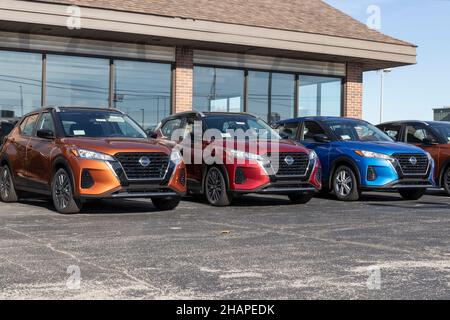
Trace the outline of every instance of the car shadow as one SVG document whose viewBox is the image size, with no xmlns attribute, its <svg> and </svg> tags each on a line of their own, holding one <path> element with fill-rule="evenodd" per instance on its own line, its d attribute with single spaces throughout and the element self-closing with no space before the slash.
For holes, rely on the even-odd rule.
<svg viewBox="0 0 450 320">
<path fill-rule="evenodd" d="M 111 215 L 118 214 L 116 215 L 143 213 L 154 213 L 165 212 L 155 208 L 151 202 L 137 199 L 133 200 L 92 200 L 84 204 L 81 212 L 74 215 Z M 54 207 L 52 202 L 50 199 L 40 198 L 34 198 L 30 199 L 19 199 L 19 203 L 42 208 L 58 213 Z"/>
<path fill-rule="evenodd" d="M 361 197 L 360 198 L 357 202 L 387 202 L 385 201 L 394 202 L 400 202 L 405 201 L 400 195 L 394 192 L 382 192 L 378 193 L 362 193 Z M 316 198 L 324 199 L 334 201 L 340 201 L 333 195 L 335 194 L 330 193 L 326 194 L 320 193 L 316 195 Z"/>
<path fill-rule="evenodd" d="M 251 207 L 255 206 L 264 207 L 286 205 L 290 205 L 292 204 L 287 197 L 282 197 L 266 196 L 266 197 L 254 195 L 243 195 L 235 198 L 230 206 L 233 207 Z M 209 205 L 205 198 L 198 197 L 184 197 L 183 201 L 194 203 L 199 203 Z"/>
</svg>

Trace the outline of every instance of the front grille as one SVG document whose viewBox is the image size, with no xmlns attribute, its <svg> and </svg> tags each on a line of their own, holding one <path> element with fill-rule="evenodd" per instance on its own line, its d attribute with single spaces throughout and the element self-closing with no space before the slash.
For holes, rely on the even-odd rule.
<svg viewBox="0 0 450 320">
<path fill-rule="evenodd" d="M 423 176 L 427 174 L 428 169 L 429 165 L 429 161 L 427 155 L 421 154 L 394 154 L 393 156 L 398 162 L 404 175 L 408 175 Z M 416 158 L 416 162 L 412 161 Z"/>
<path fill-rule="evenodd" d="M 115 155 L 116 159 L 120 162 L 125 172 L 128 179 L 133 180 L 160 179 L 163 179 L 167 170 L 169 163 L 169 156 L 163 153 L 120 153 Z M 148 166 L 145 166 L 140 163 L 140 160 L 144 157 L 146 161 L 141 161 L 145 164 L 149 160 Z"/>
<path fill-rule="evenodd" d="M 278 167 L 278 172 L 275 174 L 278 176 L 302 176 L 306 175 L 308 168 L 309 162 L 309 158 L 308 154 L 304 153 L 279 153 L 278 157 L 272 155 L 271 160 L 272 158 L 272 164 L 274 168 Z M 293 160 L 293 162 L 289 164 L 287 160 Z M 277 161 L 278 159 L 278 163 L 273 163 Z"/>
</svg>

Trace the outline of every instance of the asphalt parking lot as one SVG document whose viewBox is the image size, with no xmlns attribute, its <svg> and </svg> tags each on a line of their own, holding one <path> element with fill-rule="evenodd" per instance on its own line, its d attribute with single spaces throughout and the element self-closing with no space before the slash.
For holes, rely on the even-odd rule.
<svg viewBox="0 0 450 320">
<path fill-rule="evenodd" d="M 177 210 L 170 212 L 156 212 L 150 203 L 144 200 L 128 201 L 103 201 L 88 205 L 81 215 L 66 216 L 56 213 L 48 201 L 23 201 L 18 204 L 0 204 L 0 299 L 13 299 L 217 299 L 446 299 L 450 298 L 450 200 L 433 193 L 416 202 L 404 201 L 395 194 L 369 193 L 356 203 L 342 203 L 329 198 L 317 198 L 307 205 L 291 205 L 282 197 L 262 198 L 254 196 L 244 197 L 231 207 L 217 209 L 193 200 L 184 201 Z"/>
</svg>

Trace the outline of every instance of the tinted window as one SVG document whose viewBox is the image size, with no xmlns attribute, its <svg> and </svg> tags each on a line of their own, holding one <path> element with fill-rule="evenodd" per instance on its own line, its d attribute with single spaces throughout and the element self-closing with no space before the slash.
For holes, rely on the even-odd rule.
<svg viewBox="0 0 450 320">
<path fill-rule="evenodd" d="M 162 119 L 170 115 L 171 107 L 171 65 L 136 61 L 126 61 L 118 60 L 114 62 L 115 64 L 115 78 L 114 107 L 123 111 L 133 118 L 145 129 L 154 129 Z"/>
<path fill-rule="evenodd" d="M 400 139 L 401 125 L 386 125 L 381 128 L 381 130 L 382 130 L 391 138 L 396 141 L 399 141 Z"/>
<path fill-rule="evenodd" d="M 47 112 L 48 113 L 43 113 L 40 118 L 38 123 L 37 130 L 50 130 L 54 132 L 55 132 L 54 123 L 51 114 Z"/>
<path fill-rule="evenodd" d="M 345 121 L 329 121 L 325 122 L 328 127 L 332 130 L 339 140 L 344 141 L 393 141 L 384 132 L 372 125 L 363 121 L 356 120 L 352 121 L 347 120 Z"/>
<path fill-rule="evenodd" d="M 248 75 L 248 112 L 254 115 L 266 120 L 268 119 L 269 105 L 269 89 L 270 73 L 250 71 Z"/>
<path fill-rule="evenodd" d="M 291 74 L 272 73 L 271 94 L 271 113 L 269 123 L 274 123 L 279 120 L 292 118 L 294 117 L 295 93 L 295 76 Z"/>
<path fill-rule="evenodd" d="M 301 75 L 299 80 L 300 84 L 299 93 L 299 116 L 341 116 L 341 110 L 342 80 L 339 78 Z"/>
<path fill-rule="evenodd" d="M 427 129 L 421 126 L 408 126 L 406 132 L 407 132 L 406 136 L 408 144 L 409 143 L 414 143 L 421 144 L 427 142 L 438 143 L 438 141 L 436 137 Z"/>
<path fill-rule="evenodd" d="M 107 59 L 103 59 L 80 57 L 57 55 L 47 55 L 47 64 L 46 101 L 47 105 L 67 106 L 96 107 L 109 107 L 109 69 L 110 61 Z"/>
<path fill-rule="evenodd" d="M 182 119 L 178 118 L 174 119 L 173 119 L 166 122 L 161 129 L 161 131 L 164 137 L 169 138 L 171 138 L 174 131 L 181 128 L 182 126 Z"/>
<path fill-rule="evenodd" d="M 314 136 L 317 134 L 326 134 L 322 127 L 316 122 L 308 121 L 306 122 L 305 122 L 303 130 L 303 139 L 301 140 L 314 141 Z"/>
<path fill-rule="evenodd" d="M 41 106 L 42 70 L 42 55 L 33 53 L 6 51 L 0 51 L 0 118 L 16 118 L 21 117 L 25 114 L 37 109 Z"/>
<path fill-rule="evenodd" d="M 21 125 L 21 131 L 22 135 L 27 136 L 31 136 L 33 133 L 36 123 L 38 116 L 39 115 L 33 115 L 28 117 L 27 117 Z"/>
<path fill-rule="evenodd" d="M 81 137 L 91 137 L 95 138 L 112 137 L 144 138 L 148 138 L 143 130 L 132 120 L 128 116 L 118 113 L 106 111 L 89 111 L 65 110 L 58 113 L 58 114 L 65 132 L 66 136 Z"/>
<path fill-rule="evenodd" d="M 194 67 L 194 109 L 201 111 L 230 112 L 239 112 L 243 110 L 244 92 L 244 71 L 240 70 L 216 68 L 200 67 Z"/>
<path fill-rule="evenodd" d="M 433 124 L 432 126 L 441 136 L 446 141 L 450 144 L 450 123 L 445 123 L 444 122 L 437 124 Z"/>
<path fill-rule="evenodd" d="M 292 139 L 296 139 L 298 137 L 297 136 L 299 125 L 298 123 L 287 123 L 280 125 L 277 129 L 279 130 L 279 134 L 284 138 Z"/>
</svg>

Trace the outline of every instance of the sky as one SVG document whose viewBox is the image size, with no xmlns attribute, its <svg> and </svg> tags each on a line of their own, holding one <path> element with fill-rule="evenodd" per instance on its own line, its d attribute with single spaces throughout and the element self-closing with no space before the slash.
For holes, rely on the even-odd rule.
<svg viewBox="0 0 450 320">
<path fill-rule="evenodd" d="M 394 37 L 414 44 L 418 46 L 418 65 L 395 68 L 385 78 L 384 113 L 383 121 L 414 119 L 421 120 L 433 120 L 433 113 L 432 109 L 450 105 L 450 0 L 324 0 L 329 4 L 364 23 L 368 20 L 367 8 L 371 5 L 377 5 L 381 11 L 381 32 Z M 380 96 L 380 74 L 375 71 L 364 73 L 363 119 L 373 123 L 379 123 Z"/>
</svg>

